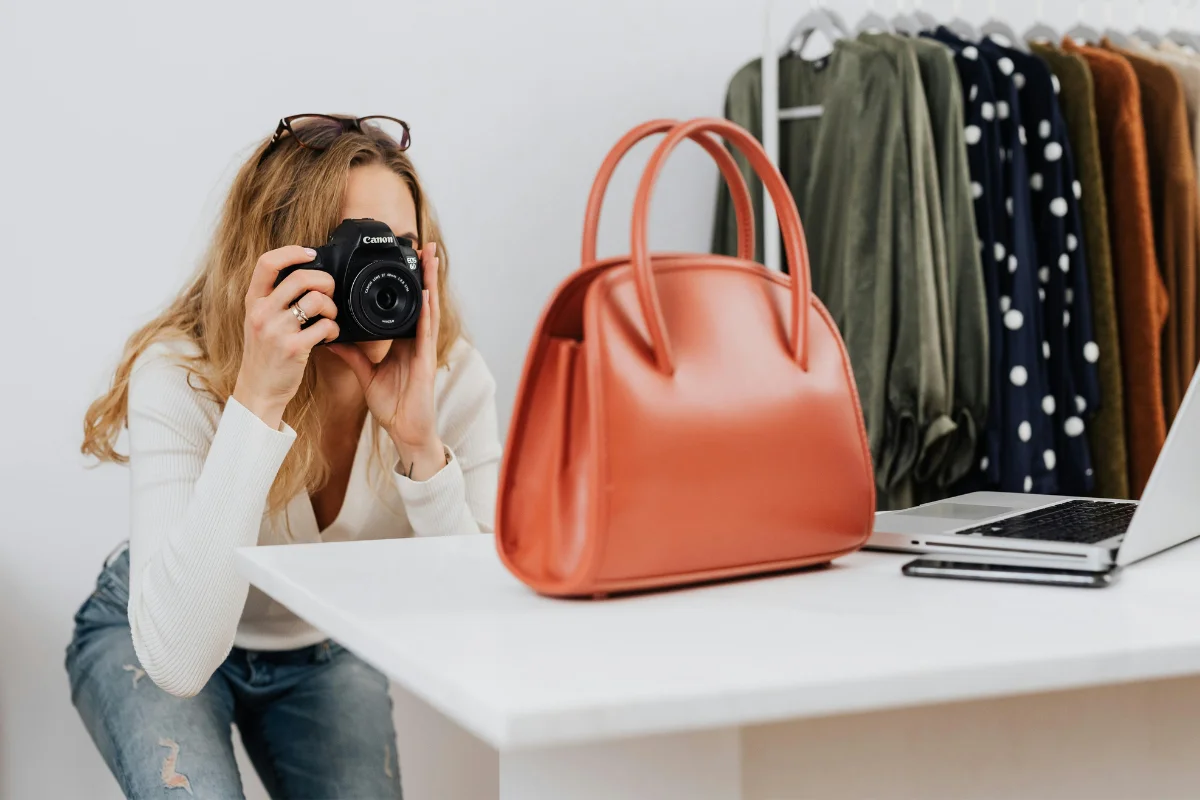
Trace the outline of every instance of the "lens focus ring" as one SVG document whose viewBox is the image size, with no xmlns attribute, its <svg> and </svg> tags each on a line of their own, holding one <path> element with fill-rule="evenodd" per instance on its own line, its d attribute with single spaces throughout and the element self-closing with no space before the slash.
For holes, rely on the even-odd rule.
<svg viewBox="0 0 1200 800">
<path fill-rule="evenodd" d="M 377 261 L 368 265 L 354 277 L 350 290 L 350 310 L 356 322 L 368 333 L 383 338 L 397 338 L 412 328 L 420 308 L 420 291 L 414 279 L 400 263 L 388 261 Z"/>
</svg>

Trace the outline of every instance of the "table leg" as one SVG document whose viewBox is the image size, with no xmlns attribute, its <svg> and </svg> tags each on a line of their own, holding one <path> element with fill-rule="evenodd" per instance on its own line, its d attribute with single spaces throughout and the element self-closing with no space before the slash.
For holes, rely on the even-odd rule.
<svg viewBox="0 0 1200 800">
<path fill-rule="evenodd" d="M 392 688 L 403 787 L 406 800 L 669 800 L 742 800 L 741 747 L 739 730 L 733 728 L 523 750 L 500 753 L 418 698 L 394 684 Z"/>
<path fill-rule="evenodd" d="M 405 800 L 495 800 L 498 791 L 499 757 L 495 750 L 421 699 L 393 683 L 394 714 L 402 784 Z"/>
<path fill-rule="evenodd" d="M 715 730 L 500 753 L 498 800 L 612 800 L 616 798 L 653 798 L 657 800 L 742 800 L 740 735 L 737 729 Z"/>
</svg>

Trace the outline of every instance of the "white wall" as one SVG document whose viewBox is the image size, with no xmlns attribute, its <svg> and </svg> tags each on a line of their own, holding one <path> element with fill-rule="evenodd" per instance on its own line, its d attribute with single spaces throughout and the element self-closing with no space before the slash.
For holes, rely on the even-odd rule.
<svg viewBox="0 0 1200 800">
<path fill-rule="evenodd" d="M 285 113 L 320 111 L 393 114 L 413 123 L 413 155 L 439 207 L 469 328 L 498 378 L 502 419 L 507 417 L 529 334 L 548 291 L 577 265 L 582 211 L 594 171 L 610 145 L 632 125 L 651 118 L 720 115 L 725 82 L 760 46 L 764 0 L 508 0 L 502 3 L 291 0 L 272 4 L 225 0 L 199 2 L 2 0 L 0 7 L 0 417 L 0 797 L 118 796 L 69 702 L 62 660 L 74 610 L 87 592 L 104 555 L 124 537 L 127 524 L 126 476 L 118 467 L 86 470 L 78 451 L 82 412 L 104 384 L 125 337 L 175 293 L 190 272 L 232 171 Z M 708 242 L 715 173 L 697 151 L 680 153 L 666 173 L 652 228 L 655 247 L 704 250 Z M 628 210 L 637 173 L 632 166 L 619 173 L 601 238 L 601 252 L 626 251 Z M 1032 22 L 1034 0 L 1008 0 L 1006 17 L 1020 29 Z M 1051 0 L 1051 23 L 1070 24 L 1076 3 Z M 867 5 L 858 0 L 838 5 L 852 21 Z M 967 14 L 980 21 L 987 5 L 971 1 Z M 929 1 L 924 8 L 948 16 L 950 4 Z M 1163 18 L 1161 1 L 1152 5 L 1152 18 Z"/>
</svg>

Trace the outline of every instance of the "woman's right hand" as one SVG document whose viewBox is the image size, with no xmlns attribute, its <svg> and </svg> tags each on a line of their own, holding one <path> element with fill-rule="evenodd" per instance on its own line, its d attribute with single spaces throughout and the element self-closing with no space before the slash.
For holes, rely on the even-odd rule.
<svg viewBox="0 0 1200 800">
<path fill-rule="evenodd" d="M 318 270 L 300 269 L 293 272 L 276 287 L 277 274 L 286 267 L 310 262 L 317 256 L 314 250 L 298 246 L 286 246 L 266 252 L 258 259 L 245 300 L 244 347 L 240 370 L 233 394 L 235 399 L 274 429 L 279 429 L 285 408 L 299 388 L 312 348 L 324 341 L 332 341 L 338 336 L 337 309 L 333 300 L 334 280 L 330 274 Z M 300 320 L 291 308 L 297 304 L 307 317 L 316 321 L 302 330 Z"/>
</svg>

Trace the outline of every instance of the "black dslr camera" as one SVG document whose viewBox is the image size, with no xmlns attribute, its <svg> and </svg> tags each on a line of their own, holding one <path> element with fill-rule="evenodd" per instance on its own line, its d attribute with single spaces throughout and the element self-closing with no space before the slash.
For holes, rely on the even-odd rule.
<svg viewBox="0 0 1200 800">
<path fill-rule="evenodd" d="M 311 262 L 292 266 L 280 271 L 276 285 L 295 270 L 312 269 L 329 273 L 335 280 L 333 299 L 338 309 L 337 321 L 340 331 L 337 342 L 373 341 L 415 337 L 422 304 L 423 278 L 419 256 L 408 238 L 395 236 L 386 224 L 370 219 L 350 219 L 344 221 L 333 231 L 325 245 L 316 248 L 317 257 Z"/>
</svg>

